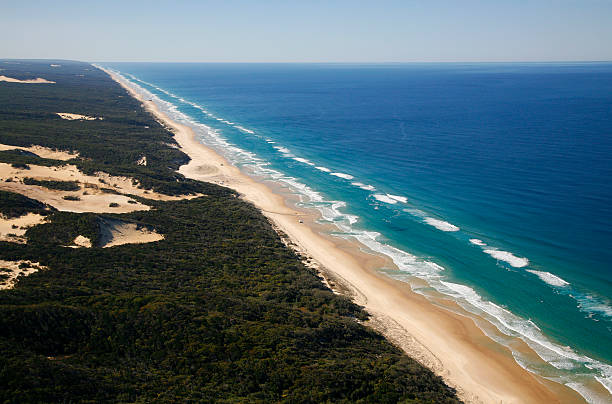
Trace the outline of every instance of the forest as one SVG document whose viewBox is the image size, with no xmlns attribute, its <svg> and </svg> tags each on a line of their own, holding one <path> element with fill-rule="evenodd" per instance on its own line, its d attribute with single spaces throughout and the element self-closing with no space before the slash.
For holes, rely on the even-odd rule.
<svg viewBox="0 0 612 404">
<path fill-rule="evenodd" d="M 0 161 L 11 164 L 74 165 L 86 173 L 101 171 L 114 175 L 134 177 L 144 188 L 169 195 L 202 194 L 197 198 L 172 201 L 160 201 L 129 196 L 152 209 L 121 214 L 61 212 L 38 201 L 10 192 L 0 191 L 0 215 L 15 218 L 30 212 L 46 215 L 46 222 L 26 230 L 27 244 L 0 241 L 0 261 L 28 260 L 49 268 L 19 279 L 14 289 L 0 290 L 0 403 L 77 402 L 143 402 L 266 402 L 459 403 L 456 392 L 431 372 L 362 323 L 369 317 L 362 308 L 325 287 L 315 270 L 304 265 L 299 257 L 285 246 L 264 215 L 230 189 L 185 178 L 175 171 L 189 159 L 176 145 L 171 133 L 103 72 L 84 62 L 0 60 L 1 74 L 20 79 L 42 77 L 56 84 L 0 83 L 0 143 L 25 147 L 36 145 L 79 153 L 69 161 L 50 160 L 17 150 L 0 151 Z M 100 248 L 102 226 L 111 219 L 156 229 L 165 239 L 150 243 Z M 32 184 L 54 189 L 74 190 L 78 183 L 27 180 Z M 58 111 L 100 117 L 104 120 L 66 120 L 57 116 Z M 92 240 L 92 248 L 65 248 L 79 234 Z M 135 163 L 144 155 L 148 158 L 146 167 Z"/>
</svg>

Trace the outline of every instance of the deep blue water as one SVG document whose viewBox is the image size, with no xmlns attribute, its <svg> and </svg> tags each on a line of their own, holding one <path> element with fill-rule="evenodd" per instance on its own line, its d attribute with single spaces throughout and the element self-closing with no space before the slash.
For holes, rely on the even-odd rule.
<svg viewBox="0 0 612 404">
<path fill-rule="evenodd" d="M 195 122 L 216 129 L 215 138 L 203 137 L 203 141 L 224 149 L 237 165 L 276 177 L 281 173 L 308 187 L 305 205 L 318 207 L 327 219 L 338 223 L 341 236 L 354 235 L 374 249 L 392 254 L 403 273 L 427 279 L 434 288 L 459 300 L 467 309 L 490 319 L 502 332 L 527 339 L 552 366 L 537 371 L 562 382 L 583 382 L 587 377 L 611 378 L 612 338 L 612 64 L 416 64 L 404 65 L 288 64 L 106 64 L 176 108 Z M 258 160 L 214 142 L 220 138 L 257 156 Z"/>
</svg>

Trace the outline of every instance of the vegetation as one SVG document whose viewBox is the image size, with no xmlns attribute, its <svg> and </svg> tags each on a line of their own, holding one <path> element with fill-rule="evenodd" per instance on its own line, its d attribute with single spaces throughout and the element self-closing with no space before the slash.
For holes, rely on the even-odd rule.
<svg viewBox="0 0 612 404">
<path fill-rule="evenodd" d="M 51 189 L 67 191 L 77 191 L 81 189 L 77 181 L 59 181 L 39 180 L 32 178 L 27 177 L 23 179 L 23 183 L 29 185 L 35 185 L 45 187 Z"/>
<path fill-rule="evenodd" d="M 51 207 L 40 202 L 21 195 L 0 190 L 0 214 L 7 218 L 14 218 L 19 217 L 31 212 L 43 215 L 47 215 L 54 209 Z"/>
<path fill-rule="evenodd" d="M 19 149 L 14 149 L 12 150 L 4 150 L 0 151 L 0 162 L 10 163 L 14 168 L 29 169 L 29 164 L 48 166 L 59 166 L 65 163 L 59 160 L 47 159 L 42 158 L 35 154 Z"/>
<path fill-rule="evenodd" d="M 188 159 L 183 153 L 167 145 L 173 143 L 170 133 L 153 120 L 126 92 L 99 71 L 84 63 L 64 62 L 23 62 L 10 66 L 2 73 L 16 78 L 15 65 L 31 75 L 58 82 L 53 85 L 23 86 L 0 83 L 0 143 L 27 145 L 36 144 L 66 150 L 77 150 L 85 160 L 75 161 L 81 168 L 137 177 L 141 183 L 165 193 L 199 192 L 204 195 L 195 199 L 167 202 L 132 197 L 153 209 L 125 214 L 81 214 L 53 211 L 48 222 L 27 230 L 28 245 L 0 242 L 0 260 L 25 259 L 51 268 L 20 279 L 14 289 L 0 292 L 0 402 L 353 402 L 458 403 L 454 392 L 441 379 L 387 342 L 382 336 L 359 323 L 368 316 L 359 306 L 325 288 L 315 272 L 302 264 L 293 252 L 285 247 L 263 215 L 226 188 L 185 179 L 173 171 Z M 106 220 L 119 220 L 154 229 L 166 237 L 160 242 L 97 248 Z M 26 198 L 0 192 L 0 208 L 13 214 L 45 208 Z M 105 116 L 103 121 L 62 121 L 49 111 Z M 79 234 L 91 239 L 94 248 L 64 248 Z M 147 167 L 133 163 L 144 153 L 147 157 Z M 47 68 L 49 63 L 62 64 L 62 69 Z"/>
</svg>

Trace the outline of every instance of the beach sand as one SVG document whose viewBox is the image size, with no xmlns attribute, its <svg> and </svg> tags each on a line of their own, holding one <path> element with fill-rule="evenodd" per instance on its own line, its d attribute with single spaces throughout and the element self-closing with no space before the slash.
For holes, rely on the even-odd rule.
<svg viewBox="0 0 612 404">
<path fill-rule="evenodd" d="M 375 328 L 413 357 L 444 378 L 447 383 L 457 389 L 460 398 L 469 403 L 562 403 L 584 402 L 581 396 L 569 388 L 532 374 L 519 366 L 508 349 L 496 343 L 483 332 L 470 317 L 458 314 L 462 309 L 456 306 L 454 312 L 439 305 L 412 291 L 409 284 L 392 279 L 374 268 L 391 267 L 389 258 L 363 253 L 365 247 L 353 242 L 324 235 L 325 226 L 315 223 L 318 214 L 305 212 L 290 206 L 282 195 L 271 187 L 247 176 L 214 151 L 200 143 L 191 128 L 171 120 L 151 101 L 143 99 L 121 77 L 106 71 L 172 131 L 180 147 L 192 160 L 178 171 L 189 178 L 220 184 L 235 190 L 264 213 L 278 230 L 285 234 L 297 248 L 318 263 L 329 284 L 336 290 L 347 294 L 357 303 L 363 306 L 374 318 L 366 324 Z M 530 349 L 523 343 L 525 351 Z"/>
</svg>

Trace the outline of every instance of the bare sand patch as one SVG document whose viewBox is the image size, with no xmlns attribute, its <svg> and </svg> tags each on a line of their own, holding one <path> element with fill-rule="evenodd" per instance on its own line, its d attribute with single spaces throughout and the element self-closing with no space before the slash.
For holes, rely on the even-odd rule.
<svg viewBox="0 0 612 404">
<path fill-rule="evenodd" d="M 15 168 L 5 163 L 0 163 L 0 189 L 20 194 L 47 204 L 61 211 L 67 211 L 81 213 L 85 212 L 108 213 L 126 213 L 139 210 L 150 210 L 149 206 L 133 200 L 128 196 L 119 193 L 122 189 L 118 187 L 109 187 L 108 191 L 103 188 L 105 185 L 98 182 L 100 178 L 85 175 L 72 165 L 67 165 L 59 167 L 51 167 L 32 165 L 27 169 Z M 66 191 L 51 189 L 37 185 L 28 185 L 23 183 L 23 179 L 27 177 L 40 180 L 77 181 L 83 187 L 78 191 Z"/>
<path fill-rule="evenodd" d="M 73 240 L 73 244 L 67 247 L 76 248 L 82 248 L 80 247 L 87 248 L 91 248 L 92 246 L 91 240 L 85 236 L 79 235 Z"/>
<path fill-rule="evenodd" d="M 26 243 L 26 238 L 24 236 L 27 229 L 34 226 L 45 222 L 45 216 L 33 213 L 26 213 L 28 214 L 15 218 L 6 218 L 0 214 L 0 241 L 6 241 L 20 243 Z"/>
<path fill-rule="evenodd" d="M 155 229 L 133 223 L 129 223 L 118 220 L 114 220 L 104 219 L 104 223 L 102 227 L 102 237 L 101 246 L 104 248 L 127 244 L 137 244 L 154 242 L 159 241 L 164 239 L 164 236 L 156 232 Z"/>
<path fill-rule="evenodd" d="M 72 113 L 57 113 L 57 115 L 66 120 L 103 120 L 103 117 L 95 117 L 84 115 Z"/>
<path fill-rule="evenodd" d="M 139 188 L 139 183 L 133 178 L 114 176 L 107 173 L 99 172 L 94 175 L 83 174 L 75 165 L 66 165 L 54 167 L 31 165 L 26 169 L 13 167 L 6 163 L 0 163 L 0 189 L 21 194 L 50 205 L 61 211 L 109 213 L 126 213 L 139 210 L 150 210 L 149 206 L 130 198 L 131 195 L 153 200 L 171 201 L 196 198 L 202 194 L 171 196 Z M 66 191 L 51 189 L 36 185 L 29 185 L 22 183 L 25 177 L 40 180 L 69 181 L 76 181 L 82 188 L 78 191 Z"/>
<path fill-rule="evenodd" d="M 75 152 L 65 151 L 53 149 L 37 145 L 33 145 L 28 147 L 16 146 L 9 145 L 5 144 L 0 144 L 0 151 L 9 150 L 15 150 L 15 149 L 27 151 L 33 153 L 42 158 L 59 160 L 64 161 L 79 157 L 79 154 Z"/>
<path fill-rule="evenodd" d="M 37 263 L 25 260 L 13 261 L 0 260 L 0 290 L 12 289 L 15 285 L 19 276 L 28 276 L 40 270 L 46 270 L 48 268 Z"/>
<path fill-rule="evenodd" d="M 38 77 L 40 78 L 25 80 L 21 80 L 9 77 L 2 75 L 0 75 L 0 82 L 20 83 L 25 84 L 45 84 L 43 83 L 55 84 L 55 82 L 53 81 L 49 81 L 43 78 Z"/>
</svg>

